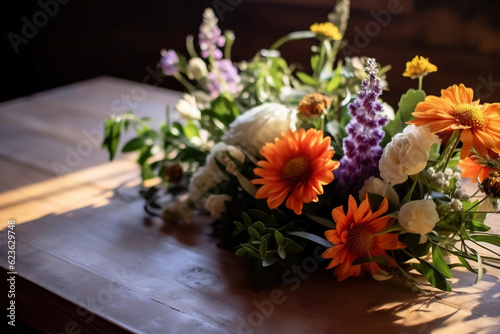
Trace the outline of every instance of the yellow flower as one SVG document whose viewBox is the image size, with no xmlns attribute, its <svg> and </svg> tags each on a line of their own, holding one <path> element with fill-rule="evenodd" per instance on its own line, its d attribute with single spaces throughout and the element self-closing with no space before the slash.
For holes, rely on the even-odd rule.
<svg viewBox="0 0 500 334">
<path fill-rule="evenodd" d="M 323 23 L 315 23 L 311 25 L 310 30 L 318 35 L 321 35 L 330 38 L 334 40 L 338 40 L 342 39 L 342 36 L 337 26 L 330 22 L 325 22 Z"/>
<path fill-rule="evenodd" d="M 331 104 L 332 98 L 323 95 L 318 93 L 313 93 L 307 95 L 303 97 L 298 106 L 298 110 L 301 115 L 307 118 L 312 118 L 321 115 L 325 111 L 329 109 Z"/>
<path fill-rule="evenodd" d="M 437 67 L 433 64 L 429 62 L 429 59 L 417 55 L 410 61 L 406 63 L 406 69 L 402 76 L 409 77 L 415 79 L 437 71 Z"/>
</svg>

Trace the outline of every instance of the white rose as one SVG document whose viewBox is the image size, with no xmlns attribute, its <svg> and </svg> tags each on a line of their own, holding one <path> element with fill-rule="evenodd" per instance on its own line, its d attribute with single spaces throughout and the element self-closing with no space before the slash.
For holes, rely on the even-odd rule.
<svg viewBox="0 0 500 334">
<path fill-rule="evenodd" d="M 267 143 L 273 141 L 289 130 L 296 131 L 297 113 L 296 109 L 292 109 L 277 103 L 264 103 L 245 112 L 237 117 L 230 125 L 229 131 L 222 137 L 222 141 L 229 144 L 238 146 L 250 153 L 251 155 L 256 156 L 260 149 Z"/>
<path fill-rule="evenodd" d="M 205 209 L 210 212 L 211 216 L 212 217 L 216 219 L 220 218 L 222 214 L 226 212 L 226 208 L 225 201 L 231 201 L 232 197 L 228 195 L 224 194 L 220 194 L 222 195 L 210 195 L 207 199 L 205 205 Z"/>
<path fill-rule="evenodd" d="M 425 234 L 431 232 L 436 224 L 440 219 L 440 218 L 436 210 L 436 206 L 432 199 L 426 199 L 424 200 L 417 200 L 408 202 L 401 207 L 397 218 L 400 225 L 405 231 L 410 233 L 421 234 L 421 243 L 426 241 Z"/>
<path fill-rule="evenodd" d="M 202 204 L 202 200 L 206 192 L 218 184 L 227 180 L 227 176 L 220 170 L 215 160 L 224 166 L 235 164 L 228 155 L 228 154 L 240 162 L 243 163 L 245 159 L 245 155 L 236 147 L 220 142 L 213 146 L 210 153 L 207 157 L 205 166 L 202 167 L 191 177 L 188 191 L 190 200 L 200 207 Z"/>
<path fill-rule="evenodd" d="M 208 72 L 206 64 L 201 58 L 195 57 L 189 60 L 186 70 L 186 73 L 189 78 L 189 79 L 199 81 L 206 77 Z"/>
<path fill-rule="evenodd" d="M 184 94 L 182 99 L 178 101 L 175 107 L 181 117 L 182 118 L 187 120 L 196 119 L 201 119 L 201 113 L 197 106 L 197 103 L 195 97 L 188 94 Z"/>
<path fill-rule="evenodd" d="M 380 175 L 384 181 L 392 185 L 396 185 L 406 181 L 409 175 L 415 175 L 424 169 L 427 163 L 431 146 L 436 143 L 440 142 L 439 136 L 431 133 L 427 127 L 420 127 L 413 125 L 409 125 L 400 133 L 396 134 L 384 149 L 379 165 Z"/>
<path fill-rule="evenodd" d="M 376 178 L 372 176 L 365 181 L 363 186 L 359 192 L 359 198 L 362 202 L 366 197 L 366 193 L 371 193 L 379 195 L 386 198 L 391 202 L 399 206 L 400 200 L 399 202 L 399 197 L 397 193 L 392 186 L 382 180 L 383 179 Z"/>
</svg>

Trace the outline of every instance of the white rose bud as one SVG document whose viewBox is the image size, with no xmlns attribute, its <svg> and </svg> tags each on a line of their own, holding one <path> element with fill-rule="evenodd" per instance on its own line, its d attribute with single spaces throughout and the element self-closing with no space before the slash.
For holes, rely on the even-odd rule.
<svg viewBox="0 0 500 334">
<path fill-rule="evenodd" d="M 399 206 L 399 197 L 396 191 L 391 186 L 380 179 L 372 176 L 365 181 L 363 186 L 359 192 L 359 198 L 362 202 L 366 197 L 366 193 L 371 193 L 379 195 L 386 198 L 391 202 Z"/>
<path fill-rule="evenodd" d="M 186 70 L 186 73 L 189 78 L 189 79 L 199 81 L 205 78 L 206 77 L 208 72 L 206 64 L 201 58 L 195 57 L 189 60 Z"/>
<path fill-rule="evenodd" d="M 400 225 L 406 232 L 424 235 L 432 231 L 434 227 L 440 218 L 436 210 L 436 206 L 432 199 L 427 199 L 423 200 L 417 200 L 408 202 L 401 207 L 397 218 Z M 425 235 L 421 240 L 421 243 L 426 241 Z"/>
<path fill-rule="evenodd" d="M 201 111 L 198 109 L 196 99 L 192 96 L 188 94 L 184 94 L 182 99 L 178 101 L 175 107 L 181 117 L 182 118 L 187 120 L 196 119 L 201 119 Z"/>
<path fill-rule="evenodd" d="M 441 139 L 436 135 L 431 133 L 427 127 L 418 127 L 414 125 L 409 125 L 400 133 L 396 134 L 384 149 L 382 156 L 379 163 L 379 168 L 382 179 L 392 185 L 396 185 L 405 182 L 410 175 L 415 175 L 424 169 L 427 163 L 431 146 L 435 143 L 439 143 Z"/>
<path fill-rule="evenodd" d="M 205 205 L 205 209 L 210 212 L 211 216 L 212 217 L 216 219 L 220 218 L 222 214 L 226 212 L 226 208 L 225 201 L 231 201 L 232 197 L 228 195 L 224 194 L 220 194 L 222 195 L 210 195 L 207 199 Z"/>
</svg>

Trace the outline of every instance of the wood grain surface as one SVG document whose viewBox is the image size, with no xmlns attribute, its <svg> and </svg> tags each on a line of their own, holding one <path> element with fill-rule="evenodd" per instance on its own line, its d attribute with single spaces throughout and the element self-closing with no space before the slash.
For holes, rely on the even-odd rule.
<svg viewBox="0 0 500 334">
<path fill-rule="evenodd" d="M 331 271 L 321 270 L 324 264 L 319 258 L 309 257 L 293 270 L 284 274 L 282 283 L 260 292 L 253 292 L 246 277 L 246 264 L 230 251 L 216 247 L 217 240 L 210 236 L 210 218 L 200 214 L 195 224 L 173 226 L 162 230 L 160 221 L 146 217 L 141 199 L 136 194 L 139 171 L 129 156 L 110 163 L 98 142 L 102 139 L 102 121 L 112 113 L 122 109 L 126 96 L 136 96 L 133 112 L 162 120 L 166 104 L 174 105 L 181 93 L 155 88 L 144 88 L 142 84 L 108 77 L 101 77 L 0 104 L 0 203 L 1 291 L 7 295 L 7 220 L 16 219 L 16 318 L 35 328 L 46 333 L 266 333 L 500 333 L 500 270 L 488 270 L 480 284 L 474 285 L 474 275 L 453 269 L 454 292 L 432 296 L 418 295 L 391 282 L 377 282 L 368 277 L 336 283 Z M 488 221 L 499 232 L 499 217 L 490 217 Z M 6 298 L 2 298 L 2 309 L 7 309 Z M 140 89 L 146 92 L 137 100 Z"/>
</svg>

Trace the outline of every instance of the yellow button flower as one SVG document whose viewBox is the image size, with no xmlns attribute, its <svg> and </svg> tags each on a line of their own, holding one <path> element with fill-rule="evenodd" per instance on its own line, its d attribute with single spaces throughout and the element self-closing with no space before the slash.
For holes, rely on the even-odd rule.
<svg viewBox="0 0 500 334">
<path fill-rule="evenodd" d="M 334 40 L 338 40 L 342 39 L 342 36 L 337 26 L 330 22 L 325 22 L 323 23 L 315 23 L 311 25 L 310 30 L 318 35 L 324 36 L 330 38 Z"/>
<path fill-rule="evenodd" d="M 430 73 L 437 71 L 437 66 L 429 62 L 429 59 L 417 55 L 410 61 L 406 63 L 406 69 L 402 76 L 409 77 L 413 79 L 420 78 Z"/>
</svg>

